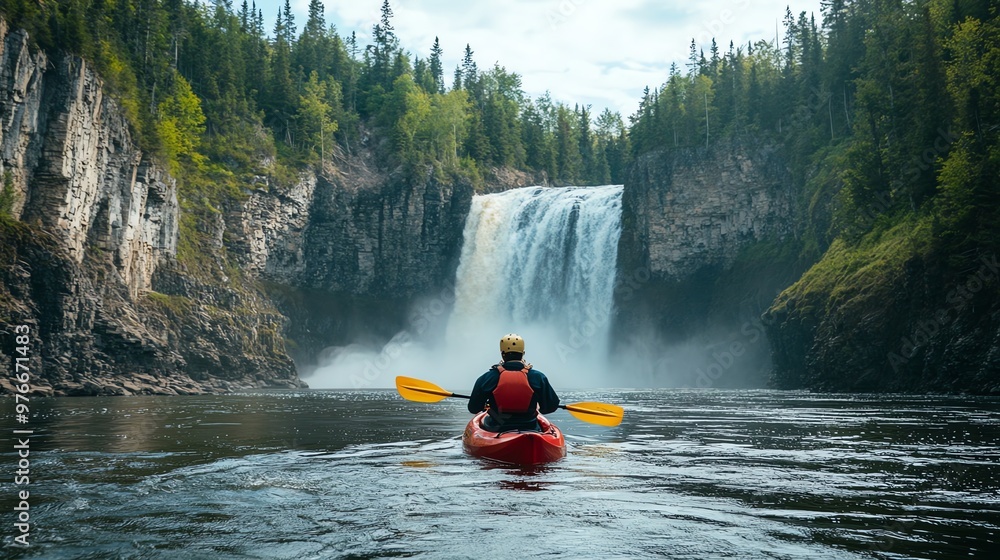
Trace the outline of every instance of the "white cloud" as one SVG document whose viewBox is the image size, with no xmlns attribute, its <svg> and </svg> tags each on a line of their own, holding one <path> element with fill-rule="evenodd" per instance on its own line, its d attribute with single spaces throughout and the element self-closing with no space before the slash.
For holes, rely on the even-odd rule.
<svg viewBox="0 0 1000 560">
<path fill-rule="evenodd" d="M 715 0 L 696 2 L 641 0 L 481 0 L 473 3 L 444 0 L 395 0 L 390 2 L 394 12 L 393 25 L 403 48 L 422 58 L 427 56 L 435 36 L 439 37 L 445 53 L 445 73 L 448 83 L 467 43 L 471 45 L 480 69 L 490 68 L 495 62 L 521 75 L 525 91 L 534 98 L 549 89 L 554 98 L 565 102 L 591 104 L 595 113 L 608 106 L 626 116 L 635 111 L 644 86 L 656 87 L 665 81 L 671 62 L 684 67 L 692 37 L 707 52 L 714 36 L 723 52 L 731 41 L 741 46 L 752 40 L 772 40 L 788 5 L 796 15 L 802 11 L 814 13 L 820 25 L 819 0 Z M 356 30 L 360 39 L 367 40 L 372 27 L 379 19 L 382 0 L 325 0 L 326 22 L 336 24 L 342 36 Z M 292 5 L 299 31 L 306 20 L 308 0 L 293 0 Z M 276 0 L 260 1 L 270 30 L 278 4 Z"/>
</svg>

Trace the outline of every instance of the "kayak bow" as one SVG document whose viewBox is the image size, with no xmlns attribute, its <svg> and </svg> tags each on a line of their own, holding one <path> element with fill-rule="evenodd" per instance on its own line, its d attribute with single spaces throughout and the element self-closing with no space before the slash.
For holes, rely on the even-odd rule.
<svg viewBox="0 0 1000 560">
<path fill-rule="evenodd" d="M 541 414 L 536 417 L 542 430 L 538 432 L 528 431 L 492 432 L 482 428 L 482 422 L 488 413 L 480 412 L 468 423 L 463 436 L 463 448 L 472 456 L 513 464 L 527 466 L 551 462 L 561 459 L 566 455 L 566 446 L 564 436 L 558 428 Z"/>
</svg>

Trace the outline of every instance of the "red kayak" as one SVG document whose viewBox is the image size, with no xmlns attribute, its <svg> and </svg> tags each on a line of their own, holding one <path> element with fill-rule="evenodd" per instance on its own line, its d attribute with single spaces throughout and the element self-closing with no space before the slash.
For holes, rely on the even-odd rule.
<svg viewBox="0 0 1000 560">
<path fill-rule="evenodd" d="M 539 414 L 537 418 L 541 428 L 541 432 L 525 432 L 515 431 L 498 433 L 485 430 L 482 426 L 482 421 L 486 416 L 487 412 L 479 412 L 468 424 L 463 436 L 463 448 L 472 456 L 520 465 L 533 465 L 551 462 L 561 459 L 566 455 L 566 446 L 563 434 L 555 425 Z"/>
</svg>

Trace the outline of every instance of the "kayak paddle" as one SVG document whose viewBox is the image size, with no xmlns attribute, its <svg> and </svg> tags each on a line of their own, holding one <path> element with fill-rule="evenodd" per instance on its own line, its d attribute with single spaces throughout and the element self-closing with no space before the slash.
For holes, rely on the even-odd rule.
<svg viewBox="0 0 1000 560">
<path fill-rule="evenodd" d="M 581 402 L 567 405 L 560 404 L 559 408 L 565 409 L 573 416 L 583 421 L 603 426 L 613 427 L 619 425 L 623 419 L 624 409 L 617 405 L 599 402 Z M 470 399 L 470 396 L 454 393 L 426 381 L 404 376 L 396 376 L 396 389 L 403 398 L 411 401 L 429 403 L 438 402 L 448 397 Z"/>
</svg>

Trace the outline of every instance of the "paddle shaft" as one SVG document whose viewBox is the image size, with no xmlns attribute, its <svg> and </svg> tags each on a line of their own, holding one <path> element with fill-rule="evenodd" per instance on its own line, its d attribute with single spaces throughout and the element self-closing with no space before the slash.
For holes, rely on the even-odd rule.
<svg viewBox="0 0 1000 560">
<path fill-rule="evenodd" d="M 471 400 L 471 396 L 467 395 L 464 395 L 456 393 L 451 393 L 451 397 L 467 399 Z M 557 407 L 566 410 L 568 410 L 567 405 L 561 404 Z"/>
<path fill-rule="evenodd" d="M 612 427 L 620 425 L 624 411 L 620 406 L 606 403 L 592 402 L 581 402 L 567 405 L 558 404 L 558 407 L 566 410 L 575 417 L 586 422 L 604 426 Z M 408 400 L 419 402 L 433 403 L 451 397 L 467 399 L 471 399 L 470 396 L 451 392 L 431 383 L 418 379 L 402 376 L 396 376 L 396 386 L 401 396 Z"/>
</svg>

